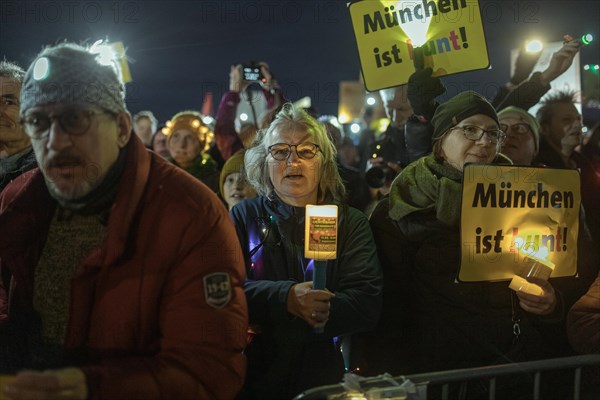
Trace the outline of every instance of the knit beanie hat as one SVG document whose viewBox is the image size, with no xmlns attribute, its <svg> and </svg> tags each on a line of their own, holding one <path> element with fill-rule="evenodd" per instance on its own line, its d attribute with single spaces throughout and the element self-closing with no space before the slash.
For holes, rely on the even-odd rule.
<svg viewBox="0 0 600 400">
<path fill-rule="evenodd" d="M 73 43 L 64 43 L 53 47 L 46 48 L 38 55 L 25 74 L 21 94 L 21 113 L 35 106 L 54 103 L 73 104 L 85 104 L 94 105 L 115 114 L 126 111 L 125 98 L 125 88 L 120 76 L 118 64 L 111 59 L 107 60 L 99 54 L 94 46 L 89 49 Z"/>
<path fill-rule="evenodd" d="M 245 150 L 240 150 L 232 155 L 225 163 L 221 171 L 220 176 L 220 192 L 223 196 L 223 191 L 224 183 L 228 175 L 235 173 L 242 172 L 244 165 L 244 158 Z"/>
<path fill-rule="evenodd" d="M 436 110 L 431 122 L 434 127 L 434 131 L 432 139 L 439 139 L 447 130 L 456 125 L 461 121 L 476 114 L 481 114 L 489 116 L 498 124 L 498 118 L 495 109 L 484 97 L 473 91 L 466 91 L 460 93 L 439 106 Z"/>
<path fill-rule="evenodd" d="M 535 139 L 535 148 L 537 153 L 539 146 L 539 134 L 540 126 L 538 122 L 535 117 L 527 112 L 526 110 L 512 106 L 505 108 L 498 112 L 498 116 L 499 120 L 504 117 L 508 117 L 514 114 L 530 127 Z"/>
<path fill-rule="evenodd" d="M 182 111 L 173 116 L 170 120 L 166 122 L 166 128 L 163 128 L 162 132 L 168 136 L 168 142 L 172 136 L 170 135 L 179 130 L 184 129 L 193 132 L 197 137 L 200 142 L 200 151 L 207 151 L 213 141 L 214 135 L 210 128 L 203 122 L 203 115 L 195 111 Z"/>
</svg>

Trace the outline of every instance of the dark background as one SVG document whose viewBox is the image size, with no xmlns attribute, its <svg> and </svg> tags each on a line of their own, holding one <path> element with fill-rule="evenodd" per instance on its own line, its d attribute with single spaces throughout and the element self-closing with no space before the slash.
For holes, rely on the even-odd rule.
<svg viewBox="0 0 600 400">
<path fill-rule="evenodd" d="M 131 71 L 134 81 L 128 85 L 128 105 L 132 113 L 149 108 L 163 121 L 182 109 L 200 109 L 205 91 L 214 92 L 215 109 L 222 93 L 228 89 L 229 69 L 231 64 L 259 60 L 267 60 L 290 101 L 309 95 L 320 114 L 337 114 L 339 81 L 358 79 L 360 68 L 351 22 L 345 1 L 322 0 L 304 1 L 251 0 L 243 1 L 193 1 L 189 0 L 169 1 L 112 0 L 82 1 L 65 0 L 33 1 L 0 0 L 0 56 L 26 67 L 43 46 L 64 40 L 93 42 L 106 37 L 111 41 L 122 41 L 128 49 Z M 518 47 L 524 40 L 535 36 L 547 41 L 560 41 L 566 32 L 578 37 L 587 32 L 594 34 L 595 41 L 581 50 L 581 65 L 599 63 L 600 25 L 600 1 L 494 1 L 480 0 L 492 69 L 465 73 L 443 78 L 452 91 L 474 89 L 491 99 L 497 87 L 508 81 L 510 69 L 510 49 Z M 584 109 L 584 115 L 598 115 L 591 110 Z"/>
</svg>

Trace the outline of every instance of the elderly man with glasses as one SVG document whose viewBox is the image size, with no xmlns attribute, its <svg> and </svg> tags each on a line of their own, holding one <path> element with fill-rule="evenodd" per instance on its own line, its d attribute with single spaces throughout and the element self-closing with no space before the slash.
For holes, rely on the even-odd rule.
<svg viewBox="0 0 600 400">
<path fill-rule="evenodd" d="M 503 144 L 501 150 L 503 154 L 510 158 L 515 165 L 526 166 L 531 166 L 539 150 L 539 125 L 537 121 L 533 116 L 523 109 L 510 106 L 498 112 L 499 125 L 501 130 L 506 134 L 506 139 Z"/>
<path fill-rule="evenodd" d="M 23 130 L 19 122 L 20 92 L 23 79 L 25 72 L 21 67 L 13 63 L 5 61 L 0 61 L 0 192 L 14 179 L 23 173 L 36 167 L 37 166 L 30 140 Z"/>
<path fill-rule="evenodd" d="M 240 248 L 227 212 L 216 196 L 196 180 L 149 151 L 131 130 L 132 120 L 126 108 L 124 87 L 116 67 L 104 64 L 91 50 L 72 44 L 63 44 L 43 50 L 26 73 L 21 96 L 21 122 L 31 141 L 40 168 L 22 175 L 4 190 L 0 197 L 0 267 L 2 271 L 0 294 L 1 372 L 17 374 L 2 392 L 8 399 L 51 398 L 71 399 L 128 398 L 233 398 L 243 383 L 245 364 L 243 353 L 248 315 L 242 287 L 244 273 Z"/>
</svg>

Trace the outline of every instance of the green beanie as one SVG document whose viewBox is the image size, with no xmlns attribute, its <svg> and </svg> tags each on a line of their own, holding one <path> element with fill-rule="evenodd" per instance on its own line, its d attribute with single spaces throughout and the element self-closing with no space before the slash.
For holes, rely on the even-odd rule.
<svg viewBox="0 0 600 400">
<path fill-rule="evenodd" d="M 434 131 L 432 139 L 438 139 L 450 128 L 457 125 L 460 121 L 477 114 L 482 114 L 488 116 L 498 123 L 498 117 L 494 108 L 484 97 L 473 91 L 466 91 L 460 93 L 439 106 L 436 110 L 431 122 L 434 127 Z"/>
<path fill-rule="evenodd" d="M 512 106 L 505 108 L 498 112 L 498 118 L 501 119 L 504 117 L 508 117 L 512 114 L 518 117 L 525 123 L 529 126 L 534 136 L 535 140 L 535 148 L 537 153 L 539 147 L 539 134 L 540 126 L 536 118 L 523 109 Z"/>
</svg>

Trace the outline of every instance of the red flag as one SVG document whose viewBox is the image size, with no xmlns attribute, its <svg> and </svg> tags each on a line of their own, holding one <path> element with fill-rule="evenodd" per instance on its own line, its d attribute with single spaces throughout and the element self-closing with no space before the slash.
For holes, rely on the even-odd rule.
<svg viewBox="0 0 600 400">
<path fill-rule="evenodd" d="M 203 103 L 201 110 L 201 114 L 205 115 L 206 116 L 213 116 L 214 110 L 213 105 L 212 92 L 207 92 L 205 95 Z"/>
</svg>

